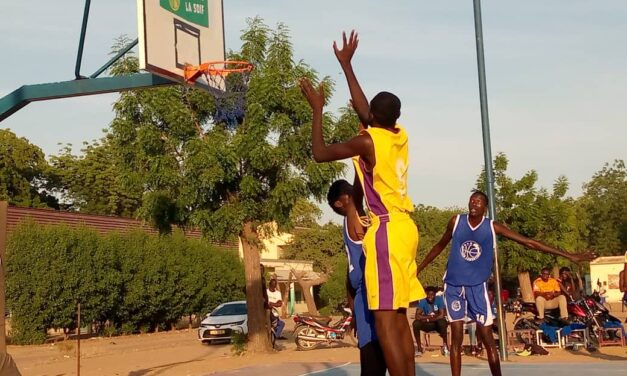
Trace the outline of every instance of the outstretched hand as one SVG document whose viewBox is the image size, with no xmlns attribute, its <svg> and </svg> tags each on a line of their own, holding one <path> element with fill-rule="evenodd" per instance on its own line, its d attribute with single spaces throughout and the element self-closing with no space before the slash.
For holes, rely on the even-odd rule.
<svg viewBox="0 0 627 376">
<path fill-rule="evenodd" d="M 337 44 L 334 40 L 333 44 L 333 48 L 336 56 L 341 65 L 346 65 L 350 64 L 352 58 L 358 45 L 358 34 L 353 30 L 352 30 L 348 39 L 347 40 L 346 32 L 342 33 L 343 40 L 342 49 L 338 49 Z"/>
<path fill-rule="evenodd" d="M 300 79 L 300 85 L 301 91 L 306 98 L 314 112 L 318 111 L 322 112 L 325 100 L 324 86 L 322 82 L 316 87 L 318 88 L 314 88 L 312 83 L 309 78 L 304 77 Z"/>
<path fill-rule="evenodd" d="M 571 254 L 569 257 L 570 260 L 576 263 L 590 261 L 598 257 L 598 255 L 593 251 L 586 251 L 584 252 Z"/>
</svg>

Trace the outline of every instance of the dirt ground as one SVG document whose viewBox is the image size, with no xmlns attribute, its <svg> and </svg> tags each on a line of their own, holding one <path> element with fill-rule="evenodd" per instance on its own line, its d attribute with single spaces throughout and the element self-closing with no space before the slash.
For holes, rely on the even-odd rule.
<svg viewBox="0 0 627 376">
<path fill-rule="evenodd" d="M 345 345 L 317 349 L 310 351 L 297 351 L 290 331 L 294 322 L 288 318 L 285 334 L 289 339 L 278 342 L 280 349 L 272 354 L 234 356 L 231 352 L 232 346 L 228 344 L 209 345 L 201 344 L 197 339 L 196 330 L 187 330 L 106 338 L 81 339 L 81 375 L 86 376 L 118 375 L 131 376 L 166 375 L 207 375 L 254 365 L 262 365 L 296 362 L 323 362 L 334 363 L 359 362 L 359 353 L 356 348 Z M 77 374 L 76 340 L 37 346 L 9 346 L 8 351 L 13 357 L 24 376 L 68 376 Z M 521 363 L 558 362 L 603 362 L 620 360 L 627 361 L 627 347 L 604 347 L 594 354 L 584 350 L 574 351 L 549 348 L 550 356 L 519 357 L 511 354 L 508 361 Z M 448 363 L 448 358 L 440 355 L 438 351 L 431 351 L 416 359 L 416 363 Z M 485 357 L 476 358 L 469 356 L 464 356 L 463 363 L 486 362 Z M 626 315 L 618 313 L 623 319 Z"/>
</svg>

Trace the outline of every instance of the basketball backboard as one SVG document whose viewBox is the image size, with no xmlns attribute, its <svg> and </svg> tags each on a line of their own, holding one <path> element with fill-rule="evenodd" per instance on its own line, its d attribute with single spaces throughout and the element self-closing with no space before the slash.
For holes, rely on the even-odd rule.
<svg viewBox="0 0 627 376">
<path fill-rule="evenodd" d="M 138 17 L 139 63 L 141 69 L 159 75 L 177 82 L 184 83 L 184 65 L 199 65 L 204 62 L 225 60 L 225 53 L 222 0 L 137 0 Z M 208 82 L 203 77 L 197 80 L 196 85 L 214 92 L 221 92 L 225 89 Z"/>
</svg>

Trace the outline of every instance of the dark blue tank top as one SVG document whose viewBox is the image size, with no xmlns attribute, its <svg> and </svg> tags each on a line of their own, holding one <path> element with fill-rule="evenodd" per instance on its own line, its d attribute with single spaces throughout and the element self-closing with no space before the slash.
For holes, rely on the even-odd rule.
<svg viewBox="0 0 627 376">
<path fill-rule="evenodd" d="M 365 256 L 363 252 L 362 243 L 354 241 L 349 237 L 348 231 L 347 221 L 345 217 L 343 235 L 348 261 L 348 267 L 349 271 L 348 275 L 351 286 L 355 289 L 356 295 L 354 299 L 354 309 L 353 316 L 356 323 L 358 342 L 358 347 L 361 348 L 370 342 L 376 340 L 373 314 L 367 307 L 367 299 L 365 283 L 363 276 L 365 265 Z"/>
<path fill-rule="evenodd" d="M 363 280 L 363 273 L 365 266 L 365 257 L 363 252 L 362 243 L 354 241 L 349 237 L 348 232 L 347 221 L 345 218 L 344 225 L 344 230 L 343 232 L 345 247 L 347 253 L 349 273 L 349 278 L 352 288 L 356 290 L 362 286 Z"/>
<path fill-rule="evenodd" d="M 496 244 L 496 238 L 492 220 L 484 217 L 481 222 L 476 228 L 472 228 L 469 223 L 467 214 L 457 216 L 452 236 L 452 244 L 447 265 L 444 281 L 448 284 L 456 286 L 471 286 L 478 285 L 487 281 L 491 275 Z"/>
</svg>

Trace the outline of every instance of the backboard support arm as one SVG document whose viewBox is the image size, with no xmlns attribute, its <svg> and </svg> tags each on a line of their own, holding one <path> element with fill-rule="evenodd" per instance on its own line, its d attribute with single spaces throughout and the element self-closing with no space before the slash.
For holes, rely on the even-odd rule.
<svg viewBox="0 0 627 376">
<path fill-rule="evenodd" d="M 7 118 L 31 102 L 37 101 L 116 92 L 160 86 L 174 85 L 178 83 L 162 77 L 149 73 L 137 73 L 123 76 L 96 78 L 89 78 L 51 83 L 28 85 L 24 85 L 11 93 L 0 99 L 0 122 Z"/>
<path fill-rule="evenodd" d="M 75 79 L 82 79 L 86 77 L 80 75 L 84 45 L 87 27 L 90 9 L 91 0 L 86 0 L 85 5 L 82 24 L 77 55 L 75 70 Z"/>
</svg>

